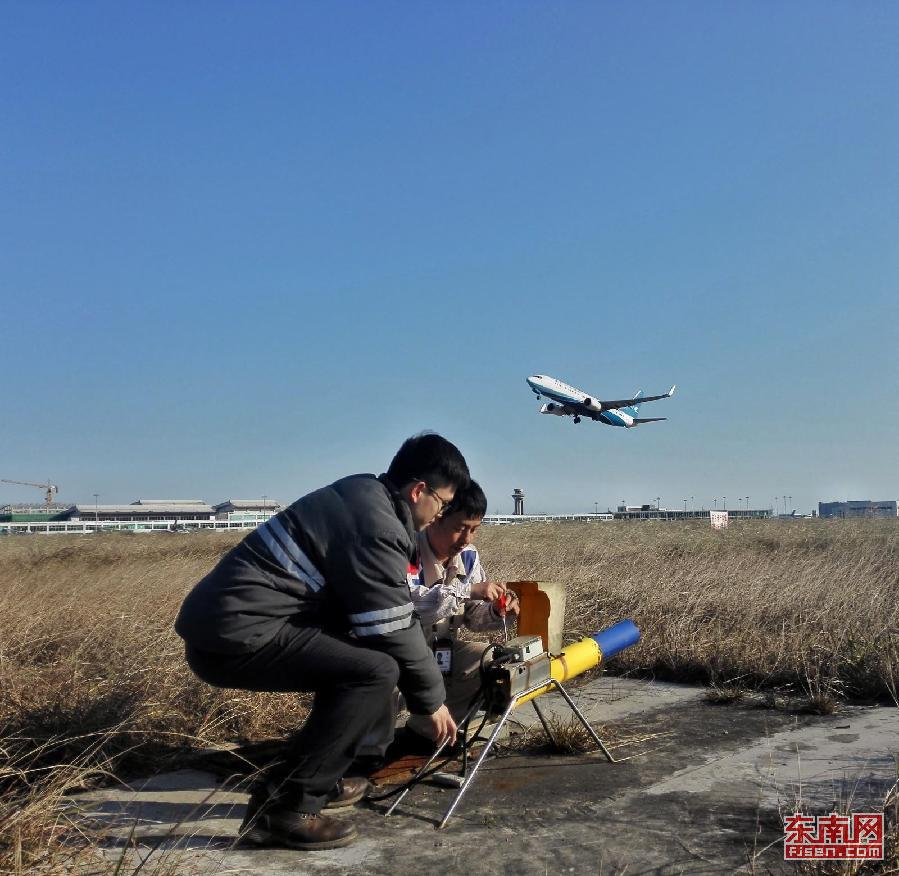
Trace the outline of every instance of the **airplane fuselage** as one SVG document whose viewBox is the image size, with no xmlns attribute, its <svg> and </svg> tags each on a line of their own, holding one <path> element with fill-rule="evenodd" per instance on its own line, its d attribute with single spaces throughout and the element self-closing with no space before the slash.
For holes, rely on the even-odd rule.
<svg viewBox="0 0 899 876">
<path fill-rule="evenodd" d="M 541 375 L 533 375 L 527 378 L 527 383 L 538 398 L 542 396 L 551 400 L 550 404 L 542 406 L 541 413 L 554 414 L 560 416 L 586 416 L 608 425 L 627 428 L 634 426 L 634 417 L 622 410 L 615 408 L 604 410 L 593 398 L 582 391 L 555 378 Z"/>
</svg>

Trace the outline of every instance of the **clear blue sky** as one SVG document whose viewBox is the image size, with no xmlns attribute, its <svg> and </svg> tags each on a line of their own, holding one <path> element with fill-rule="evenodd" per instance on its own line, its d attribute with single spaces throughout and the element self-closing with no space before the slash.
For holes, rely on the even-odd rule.
<svg viewBox="0 0 899 876">
<path fill-rule="evenodd" d="M 510 511 L 513 487 L 525 489 L 528 511 L 571 511 L 661 499 L 669 508 L 748 496 L 753 507 L 767 507 L 786 492 L 801 511 L 824 499 L 899 497 L 899 295 L 899 5 L 892 3 L 536 3 L 99 2 L 9 2 L 0 7 L 0 255 L 2 387 L 0 477 L 57 481 L 61 500 L 122 502 L 141 497 L 274 497 L 287 501 L 349 472 L 383 470 L 402 438 L 421 429 L 435 429 L 458 443 L 497 511 Z M 553 375 L 606 399 L 678 385 L 678 395 L 643 411 L 670 420 L 630 431 L 536 415 L 539 404 L 524 382 L 534 372 Z M 40 498 L 38 491 L 1 485 L 0 502 Z"/>
</svg>

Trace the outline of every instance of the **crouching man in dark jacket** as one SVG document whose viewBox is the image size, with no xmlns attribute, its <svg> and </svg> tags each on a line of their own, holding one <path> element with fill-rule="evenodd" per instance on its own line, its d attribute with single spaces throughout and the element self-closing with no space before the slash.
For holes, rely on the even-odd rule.
<svg viewBox="0 0 899 876">
<path fill-rule="evenodd" d="M 456 726 L 445 704 L 444 684 L 414 611 L 406 575 L 416 550 L 415 534 L 441 515 L 458 490 L 469 483 L 468 465 L 456 447 L 439 435 L 423 433 L 404 442 L 385 475 L 353 475 L 300 498 L 245 538 L 187 595 L 174 628 L 185 641 L 187 662 L 199 678 L 215 686 L 260 691 L 314 691 L 314 705 L 303 727 L 290 739 L 286 760 L 269 769 L 251 796 L 240 835 L 245 841 L 307 849 L 335 848 L 351 843 L 357 833 L 350 823 L 321 814 L 321 809 L 349 805 L 363 798 L 368 786 L 364 779 L 343 779 L 367 734 L 382 723 L 398 685 L 412 714 L 425 717 L 436 739 L 455 741 Z"/>
</svg>

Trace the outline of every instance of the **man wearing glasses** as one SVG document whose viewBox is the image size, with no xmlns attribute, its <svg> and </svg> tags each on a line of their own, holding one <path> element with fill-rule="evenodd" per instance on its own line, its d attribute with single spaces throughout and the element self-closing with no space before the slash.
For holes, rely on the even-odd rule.
<svg viewBox="0 0 899 876">
<path fill-rule="evenodd" d="M 456 637 L 461 627 L 478 632 L 502 632 L 506 627 L 505 614 L 518 615 L 519 609 L 518 597 L 503 582 L 489 581 L 473 541 L 487 510 L 487 498 L 478 483 L 470 480 L 469 486 L 458 489 L 450 507 L 424 530 L 417 533 L 420 565 L 408 575 L 413 602 L 443 675 L 447 693 L 446 704 L 457 725 L 465 717 L 480 689 L 480 660 L 488 643 L 484 641 L 462 641 Z M 425 718 L 412 714 L 405 727 L 417 736 L 429 737 L 431 730 Z"/>
<path fill-rule="evenodd" d="M 344 777 L 365 739 L 391 709 L 394 686 L 403 692 L 409 710 L 423 721 L 431 737 L 454 742 L 457 727 L 444 703 L 445 693 L 442 677 L 414 612 L 406 577 L 416 554 L 415 534 L 440 516 L 470 475 L 459 449 L 439 435 L 424 432 L 405 441 L 384 475 L 353 475 L 302 497 L 245 538 L 186 596 L 174 628 L 186 642 L 186 659 L 198 678 L 214 686 L 260 691 L 312 691 L 315 695 L 312 709 L 301 729 L 289 740 L 287 758 L 268 769 L 251 796 L 241 832 L 243 841 L 302 849 L 328 849 L 350 844 L 357 834 L 352 824 L 322 814 L 322 810 L 358 803 L 369 787 L 365 780 Z"/>
</svg>

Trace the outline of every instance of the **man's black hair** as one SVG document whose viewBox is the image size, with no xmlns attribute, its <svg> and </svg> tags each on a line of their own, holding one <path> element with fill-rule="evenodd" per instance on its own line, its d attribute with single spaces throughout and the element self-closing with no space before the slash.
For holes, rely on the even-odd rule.
<svg viewBox="0 0 899 876">
<path fill-rule="evenodd" d="M 424 432 L 406 439 L 391 462 L 386 475 L 396 487 L 401 488 L 413 481 L 423 480 L 432 488 L 454 487 L 457 491 L 467 486 L 470 480 L 469 471 L 465 459 L 455 445 L 436 433 Z"/>
<path fill-rule="evenodd" d="M 456 491 L 454 499 L 447 510 L 447 515 L 462 512 L 464 519 L 482 519 L 487 513 L 487 498 L 479 484 L 472 479 L 467 486 Z"/>
</svg>

